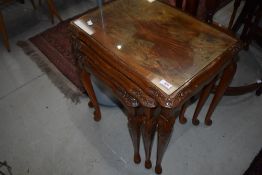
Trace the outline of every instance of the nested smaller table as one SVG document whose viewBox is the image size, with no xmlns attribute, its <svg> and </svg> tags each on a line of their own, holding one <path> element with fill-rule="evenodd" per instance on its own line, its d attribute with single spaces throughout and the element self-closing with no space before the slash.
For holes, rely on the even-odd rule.
<svg viewBox="0 0 262 175">
<path fill-rule="evenodd" d="M 210 107 L 209 114 L 206 123 L 211 123 L 210 117 L 223 93 L 234 74 L 236 65 L 233 59 L 242 46 L 239 41 L 184 13 L 160 2 L 156 1 L 151 2 L 144 0 L 116 0 L 103 6 L 103 11 L 96 9 L 71 22 L 72 38 L 72 45 L 79 66 L 81 79 L 88 93 L 91 100 L 90 106 L 95 107 L 95 120 L 100 120 L 101 115 L 89 76 L 94 75 L 108 86 L 126 108 L 128 112 L 128 125 L 134 149 L 134 160 L 137 164 L 141 161 L 139 152 L 140 138 L 142 134 L 146 158 L 145 163 L 145 168 L 151 168 L 150 156 L 154 135 L 157 130 L 157 160 L 155 170 L 158 174 L 162 172 L 161 163 L 171 135 L 174 124 L 182 105 L 204 87 L 206 92 L 210 91 L 210 83 L 214 83 L 214 78 L 221 77 L 216 93 Z"/>
</svg>

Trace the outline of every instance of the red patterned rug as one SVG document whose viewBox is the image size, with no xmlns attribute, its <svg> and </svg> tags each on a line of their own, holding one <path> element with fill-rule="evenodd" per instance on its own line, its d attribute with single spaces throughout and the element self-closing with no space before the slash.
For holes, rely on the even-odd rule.
<svg viewBox="0 0 262 175">
<path fill-rule="evenodd" d="M 79 78 L 75 59 L 71 50 L 70 35 L 69 26 L 69 22 L 74 19 L 82 15 L 78 15 L 70 19 L 68 19 L 45 31 L 37 35 L 32 37 L 27 41 L 19 41 L 17 44 L 24 50 L 26 54 L 30 56 L 33 61 L 38 65 L 43 72 L 45 72 L 50 79 L 62 92 L 68 98 L 72 99 L 72 101 L 77 102 L 79 101 L 79 98 L 84 90 Z"/>
<path fill-rule="evenodd" d="M 29 39 L 58 69 L 59 70 L 76 86 L 81 90 L 83 89 L 80 81 L 78 77 L 78 72 L 76 66 L 76 62 L 71 50 L 70 36 L 69 25 L 70 20 L 68 20 L 61 23 L 60 23 L 54 27 L 47 30 L 42 33 L 35 36 Z"/>
</svg>

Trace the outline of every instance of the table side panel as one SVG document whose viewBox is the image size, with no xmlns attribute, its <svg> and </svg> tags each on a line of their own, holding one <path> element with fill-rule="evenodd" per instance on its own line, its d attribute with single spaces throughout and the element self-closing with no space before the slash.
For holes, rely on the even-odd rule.
<svg viewBox="0 0 262 175">
<path fill-rule="evenodd" d="M 131 81 L 124 75 L 120 72 L 119 72 L 113 67 L 112 67 L 108 64 L 91 48 L 90 47 L 79 40 L 75 42 L 77 42 L 81 45 L 79 48 L 78 52 L 80 52 L 85 56 L 81 62 L 82 69 L 91 73 L 95 75 L 103 81 L 108 86 L 114 91 L 114 93 L 118 95 L 127 106 L 134 105 L 136 105 L 131 103 L 137 103 L 134 101 L 138 100 L 139 103 L 143 106 L 151 108 L 156 107 L 157 104 L 155 100 L 149 96 L 139 87 Z"/>
</svg>

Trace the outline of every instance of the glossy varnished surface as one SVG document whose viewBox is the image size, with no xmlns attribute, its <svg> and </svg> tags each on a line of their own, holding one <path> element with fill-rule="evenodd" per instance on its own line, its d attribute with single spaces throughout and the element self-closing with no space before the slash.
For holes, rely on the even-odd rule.
<svg viewBox="0 0 262 175">
<path fill-rule="evenodd" d="M 78 19 L 92 31 L 90 38 L 103 48 L 116 56 L 110 59 L 110 64 L 118 63 L 136 73 L 137 76 L 146 82 L 151 82 L 158 87 L 168 95 L 172 94 L 180 87 L 191 80 L 199 72 L 229 48 L 236 43 L 236 40 L 218 31 L 199 21 L 195 20 L 191 17 L 171 7 L 156 1 L 150 3 L 145 0 L 116 0 L 103 6 L 103 24 L 101 18 L 101 13 L 97 10 L 93 11 Z M 158 82 L 163 79 L 172 84 L 171 88 L 167 89 Z M 91 18 L 93 25 L 89 26 L 85 23 Z M 116 47 L 121 44 L 121 49 Z"/>
</svg>

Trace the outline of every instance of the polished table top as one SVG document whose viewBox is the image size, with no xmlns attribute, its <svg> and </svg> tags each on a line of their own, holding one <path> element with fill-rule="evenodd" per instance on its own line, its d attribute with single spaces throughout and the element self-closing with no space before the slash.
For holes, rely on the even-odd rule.
<svg viewBox="0 0 262 175">
<path fill-rule="evenodd" d="M 143 83 L 161 90 L 162 96 L 169 98 L 176 98 L 179 91 L 193 80 L 199 73 L 203 73 L 208 66 L 212 66 L 213 62 L 219 61 L 221 55 L 231 52 L 238 42 L 236 39 L 219 31 L 212 27 L 172 7 L 157 1 L 149 2 L 146 0 L 117 0 L 110 3 L 103 5 L 103 11 L 94 10 L 74 21 L 74 25 L 81 29 L 80 31 L 88 36 L 87 38 L 91 44 L 95 44 L 112 56 L 108 59 L 108 63 L 125 73 L 130 80 L 138 84 Z M 171 107 L 176 104 L 162 104 L 164 106 Z M 91 25 L 86 24 L 88 20 L 92 21 Z"/>
</svg>

